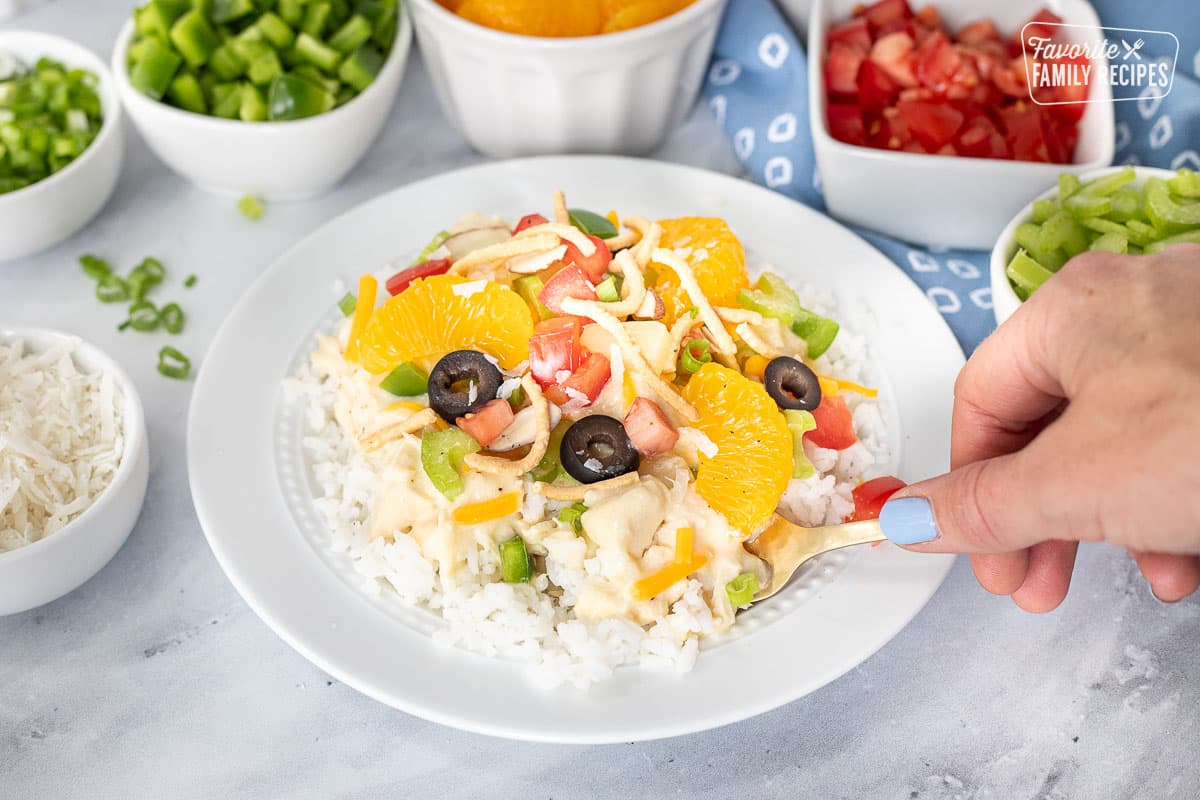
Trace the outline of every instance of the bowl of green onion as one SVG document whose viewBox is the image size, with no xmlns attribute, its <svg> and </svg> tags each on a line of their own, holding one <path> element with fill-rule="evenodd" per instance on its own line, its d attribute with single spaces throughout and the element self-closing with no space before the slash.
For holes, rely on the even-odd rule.
<svg viewBox="0 0 1200 800">
<path fill-rule="evenodd" d="M 123 105 L 149 146 L 168 166 L 203 189 L 227 195 L 250 195 L 268 200 L 297 200 L 323 193 L 343 178 L 361 159 L 384 125 L 401 81 L 411 41 L 411 25 L 396 0 L 150 0 L 138 8 L 122 30 L 112 53 L 111 66 Z"/>
<path fill-rule="evenodd" d="M 22 258 L 59 244 L 89 222 L 106 203 L 116 185 L 123 157 L 120 105 L 105 64 L 85 47 L 55 35 L 15 30 L 0 30 L 0 262 Z"/>
<path fill-rule="evenodd" d="M 1008 318 L 1070 259 L 1088 250 L 1137 255 L 1158 253 L 1177 243 L 1200 243 L 1200 173 L 1186 168 L 1171 170 L 1147 167 L 1121 166 L 1078 175 L 1060 174 L 1058 184 L 1027 205 L 1005 228 L 991 254 L 990 271 L 994 314 L 999 324 Z"/>
</svg>

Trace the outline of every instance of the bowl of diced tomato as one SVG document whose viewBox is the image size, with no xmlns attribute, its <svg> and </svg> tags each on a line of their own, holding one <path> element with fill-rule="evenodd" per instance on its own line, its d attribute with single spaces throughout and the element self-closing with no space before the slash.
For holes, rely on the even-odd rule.
<svg viewBox="0 0 1200 800">
<path fill-rule="evenodd" d="M 1028 39 L 1043 36 L 1066 42 L 1088 42 L 1100 21 L 1086 0 L 959 0 L 913 9 L 906 0 L 882 0 L 865 6 L 850 0 L 816 0 L 809 23 L 810 120 L 818 169 L 829 212 L 849 222 L 918 244 L 989 250 L 1006 224 L 1029 199 L 1054 184 L 1060 171 L 1084 173 L 1110 164 L 1113 156 L 1114 118 L 1110 87 L 1103 81 L 1067 80 L 1056 86 L 1031 85 L 1032 55 L 1026 56 Z M 1070 75 L 1097 74 L 1107 69 L 1106 61 L 1081 58 Z"/>
</svg>

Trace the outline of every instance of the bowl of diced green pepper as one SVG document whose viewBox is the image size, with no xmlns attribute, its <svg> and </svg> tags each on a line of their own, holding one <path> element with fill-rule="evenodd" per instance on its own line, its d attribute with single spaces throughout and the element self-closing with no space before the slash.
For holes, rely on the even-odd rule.
<svg viewBox="0 0 1200 800">
<path fill-rule="evenodd" d="M 270 200 L 300 199 L 318 194 L 335 185 L 362 157 L 385 123 L 401 79 L 411 40 L 411 27 L 397 0 L 150 0 L 136 9 L 117 40 L 111 64 L 125 108 L 153 151 L 170 167 L 204 189 L 232 195 L 254 195 Z"/>
<path fill-rule="evenodd" d="M 20 258 L 45 250 L 71 236 L 95 216 L 113 192 L 120 170 L 123 153 L 120 123 L 121 111 L 112 80 L 103 62 L 84 47 L 61 37 L 33 32 L 0 29 L 0 262 Z"/>
<path fill-rule="evenodd" d="M 1088 250 L 1135 255 L 1154 254 L 1180 242 L 1200 243 L 1200 173 L 1189 169 L 1169 170 L 1146 167 L 1122 166 L 1077 176 L 1064 172 L 1056 185 L 1029 204 L 1004 229 L 992 253 L 990 266 L 994 313 L 999 324 L 1009 317 L 1070 259 Z"/>
</svg>

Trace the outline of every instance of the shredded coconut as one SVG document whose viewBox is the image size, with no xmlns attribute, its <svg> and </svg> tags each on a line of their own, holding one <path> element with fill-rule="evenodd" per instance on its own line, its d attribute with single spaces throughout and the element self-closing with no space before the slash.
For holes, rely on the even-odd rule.
<svg viewBox="0 0 1200 800">
<path fill-rule="evenodd" d="M 467 298 L 485 290 L 488 282 L 485 278 L 478 280 L 455 284 L 451 288 L 453 294 L 458 297 Z"/>
</svg>

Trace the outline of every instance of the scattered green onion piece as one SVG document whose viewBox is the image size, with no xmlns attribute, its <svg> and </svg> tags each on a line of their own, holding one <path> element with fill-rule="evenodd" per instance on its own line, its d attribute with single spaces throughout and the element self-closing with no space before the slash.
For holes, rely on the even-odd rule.
<svg viewBox="0 0 1200 800">
<path fill-rule="evenodd" d="M 415 364 L 408 362 L 400 365 L 393 369 L 379 384 L 380 388 L 389 393 L 396 396 L 407 397 L 422 395 L 428 391 L 428 378 Z"/>
<path fill-rule="evenodd" d="M 261 219 L 264 212 L 264 208 L 260 201 L 255 197 L 251 195 L 245 195 L 239 201 L 237 207 L 242 216 L 251 221 L 257 221 Z"/>
<path fill-rule="evenodd" d="M 810 411 L 789 409 L 783 411 L 786 423 L 792 436 L 793 450 L 793 479 L 805 479 L 812 476 L 815 472 L 815 468 L 806 454 L 803 445 L 803 438 L 804 434 L 816 428 L 816 421 Z"/>
<path fill-rule="evenodd" d="M 581 502 L 577 502 L 561 509 L 557 516 L 557 520 L 569 526 L 578 535 L 583 533 L 582 515 L 588 510 L 587 506 Z"/>
<path fill-rule="evenodd" d="M 198 283 L 198 278 L 195 274 L 191 274 L 185 279 L 183 283 L 184 287 L 189 289 L 194 287 Z"/>
<path fill-rule="evenodd" d="M 678 368 L 680 372 L 687 374 L 694 374 L 706 363 L 710 363 L 712 359 L 710 343 L 705 339 L 696 338 L 687 341 L 681 350 L 678 360 Z"/>
<path fill-rule="evenodd" d="M 597 213 L 582 209 L 568 209 L 569 222 L 582 232 L 603 239 L 614 238 L 618 233 L 617 229 L 609 219 Z"/>
<path fill-rule="evenodd" d="M 176 335 L 180 334 L 183 330 L 185 325 L 186 317 L 181 307 L 176 303 L 172 302 L 163 307 L 159 313 L 162 325 L 169 333 Z"/>
<path fill-rule="evenodd" d="M 435 235 L 419 253 L 412 263 L 417 264 L 428 260 L 437 249 L 443 245 L 450 235 L 448 231 L 442 230 Z"/>
<path fill-rule="evenodd" d="M 191 369 L 191 361 L 182 353 L 174 347 L 164 346 L 159 353 L 157 369 L 159 373 L 166 377 L 178 380 L 185 380 L 189 377 Z"/>
<path fill-rule="evenodd" d="M 130 298 L 130 289 L 126 281 L 118 276 L 110 274 L 100 278 L 96 287 L 96 297 L 100 302 L 107 303 L 127 302 Z"/>
<path fill-rule="evenodd" d="M 351 317 L 355 312 L 357 304 L 357 297 L 352 293 L 346 293 L 338 303 L 339 308 L 345 317 Z"/>
<path fill-rule="evenodd" d="M 127 319 L 118 329 L 123 331 L 128 328 L 141 332 L 152 332 L 159 327 L 161 320 L 160 312 L 151 302 L 139 300 L 130 306 Z"/>
<path fill-rule="evenodd" d="M 520 536 L 516 535 L 510 539 L 500 542 L 498 546 L 500 555 L 502 580 L 506 583 L 528 583 L 532 577 L 533 565 L 524 541 Z"/>
<path fill-rule="evenodd" d="M 750 572 L 744 572 L 729 581 L 726 585 L 726 594 L 732 606 L 737 609 L 751 605 L 754 597 L 760 589 L 759 582 L 756 575 Z"/>
<path fill-rule="evenodd" d="M 111 275 L 111 268 L 108 262 L 90 254 L 84 254 L 78 259 L 85 274 L 94 279 L 99 280 Z"/>
<path fill-rule="evenodd" d="M 604 302 L 616 302 L 620 300 L 620 297 L 615 275 L 610 275 L 594 288 L 598 299 Z"/>
</svg>

